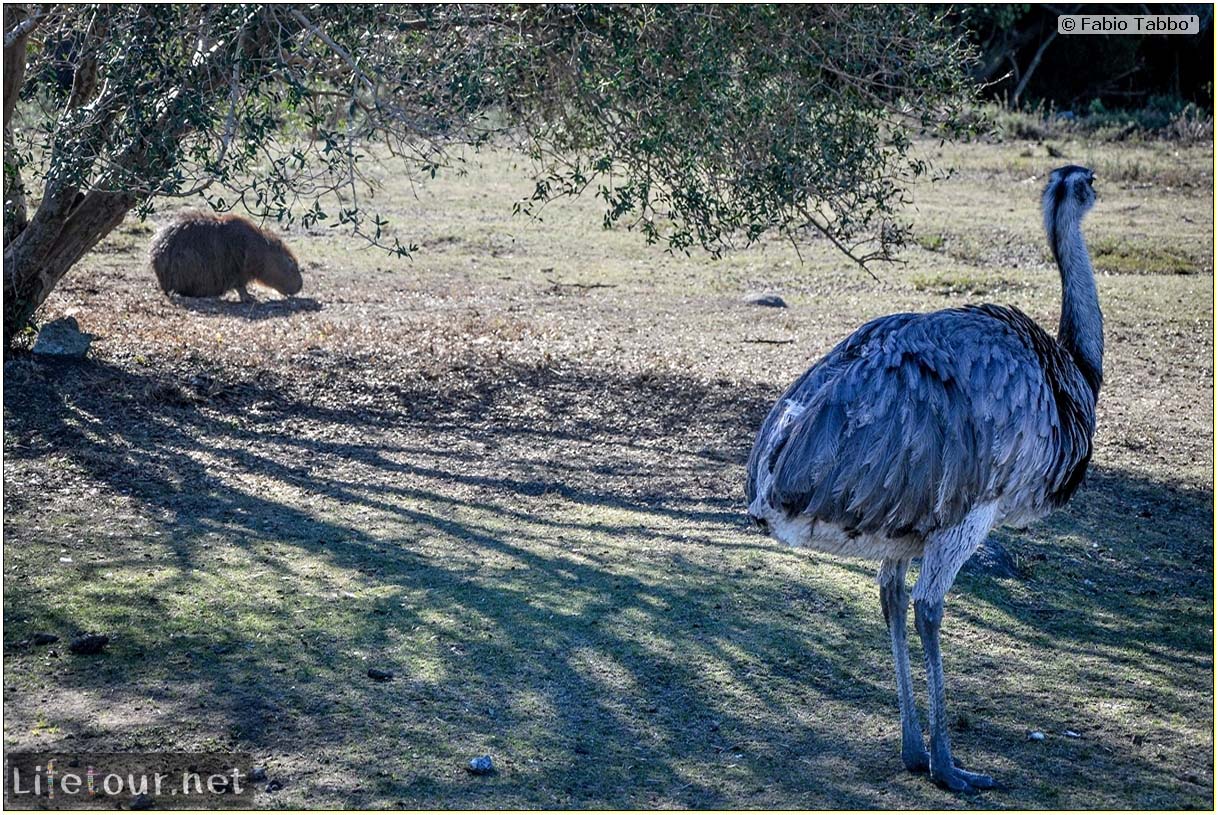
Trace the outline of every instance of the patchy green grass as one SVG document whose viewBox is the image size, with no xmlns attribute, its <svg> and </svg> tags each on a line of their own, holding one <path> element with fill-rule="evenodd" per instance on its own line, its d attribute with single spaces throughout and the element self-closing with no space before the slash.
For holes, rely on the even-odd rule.
<svg viewBox="0 0 1218 815">
<path fill-rule="evenodd" d="M 922 234 L 916 236 L 915 240 L 917 244 L 927 251 L 934 252 L 940 251 L 943 247 L 945 242 L 945 237 L 941 234 Z"/>
<path fill-rule="evenodd" d="M 1005 288 L 1009 288 L 1010 284 L 1000 277 L 985 274 L 972 269 L 962 270 L 938 271 L 913 275 L 911 281 L 915 289 L 945 296 L 976 295 L 990 295 Z"/>
<path fill-rule="evenodd" d="M 1194 274 L 1199 271 L 1198 261 L 1172 249 L 1150 243 L 1127 243 L 1112 239 L 1106 239 L 1096 243 L 1092 250 L 1094 268 L 1100 273 L 1119 274 L 1174 275 Z"/>
<path fill-rule="evenodd" d="M 1100 274 L 1109 346 L 1092 475 L 1072 505 L 1029 530 L 995 533 L 1022 564 L 1018 580 L 964 573 L 949 599 L 944 645 L 955 750 L 964 766 L 993 772 L 1006 789 L 959 799 L 902 770 L 891 660 L 870 564 L 786 550 L 747 527 L 741 498 L 744 459 L 765 410 L 800 371 L 863 320 L 890 311 L 940 308 L 983 297 L 1012 302 L 1052 326 L 1059 301 L 1036 210 L 1046 170 L 1067 159 L 1032 158 L 1015 174 L 1009 144 L 926 149 L 957 175 L 914 190 L 915 234 L 943 236 L 941 251 L 919 246 L 873 281 L 821 244 L 804 250 L 803 263 L 779 241 L 717 261 L 664 255 L 625 230 L 603 231 L 594 201 L 548 209 L 541 223 L 511 218 L 509 202 L 530 189 L 513 156 L 474 155 L 468 175 L 445 176 L 413 193 L 387 170 L 383 209 L 421 250 L 412 261 L 392 260 L 323 229 L 287 235 L 306 267 L 303 297 L 256 303 L 167 301 L 141 263 L 148 231 L 125 223 L 54 294 L 47 318 L 70 312 L 97 338 L 90 363 L 55 366 L 20 357 L 5 364 L 5 747 L 88 750 L 249 749 L 285 787 L 255 800 L 271 807 L 1212 808 L 1213 266 L 1198 262 L 1195 274 Z M 1212 240 L 1212 188 L 1145 181 L 1210 173 L 1211 152 L 1193 147 L 1166 158 L 1133 146 L 1069 144 L 1070 161 L 1144 161 L 1147 175 L 1137 182 L 1105 181 L 1087 230 L 1093 246 L 1173 247 L 1197 261 Z M 91 629 L 113 637 L 102 656 L 21 644 L 37 631 L 66 636 Z M 742 299 L 753 290 L 781 292 L 790 309 L 755 309 Z M 463 765 L 481 752 L 493 755 L 499 773 L 477 779 Z M 387 684 L 367 678 L 369 666 L 395 672 Z"/>
</svg>

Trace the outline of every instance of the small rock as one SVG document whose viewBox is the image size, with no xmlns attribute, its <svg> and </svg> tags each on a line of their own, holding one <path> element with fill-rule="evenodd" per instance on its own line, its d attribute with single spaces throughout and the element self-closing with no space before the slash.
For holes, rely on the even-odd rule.
<svg viewBox="0 0 1218 815">
<path fill-rule="evenodd" d="M 68 316 L 43 325 L 38 334 L 32 352 L 39 355 L 69 358 L 84 358 L 94 336 L 80 331 L 75 317 Z"/>
<path fill-rule="evenodd" d="M 1078 739 L 1082 738 L 1080 734 L 1074 731 L 1070 730 L 1065 730 L 1062 735 L 1068 738 Z"/>
<path fill-rule="evenodd" d="M 1031 731 L 1028 736 L 1029 740 L 1038 741 L 1044 741 L 1046 737 L 1044 733 L 1040 731 Z"/>
<path fill-rule="evenodd" d="M 30 639 L 31 644 L 35 646 L 47 645 L 58 641 L 59 637 L 53 634 L 45 633 L 34 633 Z"/>
<path fill-rule="evenodd" d="M 277 779 L 273 779 L 266 785 L 265 790 L 268 793 L 275 793 L 283 788 L 283 783 Z"/>
<path fill-rule="evenodd" d="M 367 672 L 367 676 L 372 679 L 379 682 L 384 682 L 392 680 L 394 678 L 394 674 L 390 671 L 386 671 L 375 668 L 369 668 Z"/>
<path fill-rule="evenodd" d="M 747 304 L 765 307 L 776 308 L 787 308 L 785 301 L 781 296 L 774 294 L 755 294 L 746 296 L 745 301 Z"/>
<path fill-rule="evenodd" d="M 467 766 L 468 772 L 477 775 L 487 775 L 492 774 L 495 770 L 491 756 L 487 755 L 483 755 L 470 760 Z"/>
<path fill-rule="evenodd" d="M 967 573 L 1003 578 L 1014 578 L 1019 576 L 1018 565 L 1014 557 L 1000 544 L 991 539 L 987 539 L 970 559 L 966 563 L 963 569 Z"/>
<path fill-rule="evenodd" d="M 267 772 L 265 767 L 254 767 L 250 772 L 248 777 L 251 782 L 261 782 L 267 780 Z"/>
<path fill-rule="evenodd" d="M 80 655 L 88 655 L 101 653 L 109 641 L 108 635 L 90 634 L 85 634 L 72 640 L 69 645 L 68 650 L 72 653 Z"/>
<path fill-rule="evenodd" d="M 145 810 L 153 808 L 155 804 L 153 797 L 145 793 L 140 793 L 133 797 L 129 803 L 130 810 Z"/>
</svg>

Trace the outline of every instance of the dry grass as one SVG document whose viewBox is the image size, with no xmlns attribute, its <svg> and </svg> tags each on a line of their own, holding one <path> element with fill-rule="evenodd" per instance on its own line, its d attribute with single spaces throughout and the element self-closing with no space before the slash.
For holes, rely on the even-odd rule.
<svg viewBox="0 0 1218 815">
<path fill-rule="evenodd" d="M 949 599 L 944 645 L 957 753 L 967 767 L 994 772 L 1009 788 L 965 801 L 902 771 L 890 660 L 870 564 L 787 551 L 746 527 L 741 499 L 743 460 L 768 403 L 810 362 L 863 320 L 887 311 L 940 308 L 981 297 L 1015 303 L 1052 326 L 1058 290 L 1039 231 L 1037 194 L 1052 160 L 1018 156 L 1018 145 L 949 147 L 936 160 L 959 169 L 952 181 L 918 188 L 911 213 L 918 234 L 942 236 L 872 282 L 822 245 L 796 256 L 777 242 L 718 261 L 665 256 L 624 231 L 602 232 L 593 201 L 549 209 L 540 224 L 510 217 L 510 201 L 530 188 L 510 156 L 488 155 L 468 175 L 442 178 L 417 193 L 391 184 L 382 203 L 421 250 L 413 261 L 393 261 L 328 232 L 288 236 L 307 268 L 304 298 L 256 304 L 168 302 L 141 263 L 148 229 L 129 222 L 78 268 L 48 305 L 47 318 L 70 312 L 98 338 L 91 363 L 61 367 L 15 358 L 5 368 L 5 746 L 104 750 L 251 749 L 286 786 L 257 803 L 283 807 L 415 807 L 1210 808 L 1213 803 L 1212 472 L 1213 304 L 1211 151 L 1066 144 L 1071 160 L 1100 166 L 1100 202 L 1087 230 L 1094 245 L 1187 263 L 1189 275 L 1154 265 L 1100 275 L 1109 349 L 1093 475 L 1073 504 L 1027 533 L 998 532 L 1025 569 L 1021 580 L 964 576 Z M 108 654 L 89 658 L 18 645 L 33 632 L 89 630 L 113 636 Z M 749 308 L 741 296 L 760 289 L 783 294 L 789 310 Z M 462 766 L 482 751 L 494 755 L 499 774 L 475 779 Z M 1138 178 L 1104 180 L 1104 169 L 1138 162 Z M 370 682 L 369 665 L 395 671 L 393 683 Z"/>
</svg>

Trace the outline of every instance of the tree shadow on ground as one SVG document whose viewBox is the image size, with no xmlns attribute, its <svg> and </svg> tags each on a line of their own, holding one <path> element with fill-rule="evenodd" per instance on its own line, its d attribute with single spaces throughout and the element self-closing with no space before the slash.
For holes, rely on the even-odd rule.
<svg viewBox="0 0 1218 815">
<path fill-rule="evenodd" d="M 856 596 L 809 565 L 821 562 L 748 532 L 740 496 L 742 465 L 755 429 L 775 395 L 770 387 L 586 369 L 560 361 L 539 366 L 472 359 L 440 382 L 387 377 L 354 363 L 326 366 L 328 376 L 242 378 L 186 360 L 143 373 L 96 363 L 45 365 L 20 358 L 6 366 L 6 650 L 13 661 L 43 659 L 15 645 L 36 629 L 68 634 L 86 624 L 116 635 L 112 653 L 97 661 L 48 661 L 58 693 L 152 711 L 140 727 L 100 725 L 95 701 L 60 710 L 58 726 L 94 749 L 170 749 L 176 721 L 200 715 L 222 723 L 223 746 L 273 754 L 304 744 L 314 764 L 296 766 L 295 784 L 311 788 L 302 805 L 605 807 L 788 805 L 859 808 L 893 805 L 954 806 L 962 803 L 906 778 L 896 757 L 897 731 L 886 639 L 871 585 L 872 565 L 844 562 L 840 574 L 858 574 L 866 596 Z M 961 620 L 983 633 L 1008 615 L 1028 648 L 1084 649 L 1115 672 L 1140 652 L 1211 669 L 1209 572 L 1210 495 L 1100 469 L 1078 502 L 1035 535 L 1043 562 L 1016 537 L 1003 538 L 1047 590 L 1029 593 L 1018 582 L 963 578 Z M 987 712 L 966 742 L 1016 778 L 1043 774 L 1042 759 L 1010 746 L 1024 741 L 1022 712 L 989 709 L 986 689 L 967 682 L 953 689 L 953 704 Z M 116 539 L 95 537 L 69 499 L 90 488 L 121 498 L 133 521 Z M 1102 777 L 1138 777 L 1143 798 L 1157 791 L 1137 774 L 1158 772 L 1147 756 L 1125 755 L 1056 775 L 1055 783 L 1083 791 Z M 69 583 L 39 576 L 38 569 L 62 544 L 82 553 Z M 488 781 L 461 772 L 463 758 L 490 749 L 500 759 L 500 774 Z M 1169 710 L 1203 708 L 1204 683 L 1190 682 L 1159 702 Z M 1150 549 L 1156 569 L 1131 581 L 1128 563 L 1143 547 L 1155 512 L 1162 512 Z M 49 457 L 62 457 L 61 484 L 21 480 Z M 1122 591 L 1073 592 L 1055 577 L 1076 576 Z M 398 677 L 381 686 L 362 675 L 369 664 L 389 665 Z M 1190 803 L 1164 786 L 1156 802 Z M 981 806 L 1009 806 L 1012 798 L 990 797 Z M 105 575 L 144 573 L 119 585 Z"/>
</svg>

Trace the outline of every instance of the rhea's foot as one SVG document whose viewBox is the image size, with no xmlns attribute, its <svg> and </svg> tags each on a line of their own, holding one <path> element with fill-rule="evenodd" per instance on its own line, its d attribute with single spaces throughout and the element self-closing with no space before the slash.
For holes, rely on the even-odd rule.
<svg viewBox="0 0 1218 815">
<path fill-rule="evenodd" d="M 927 772 L 930 767 L 930 759 L 929 752 L 920 745 L 902 748 L 902 759 L 904 764 L 908 771 L 915 773 Z"/>
<path fill-rule="evenodd" d="M 953 765 L 944 770 L 934 766 L 930 770 L 931 779 L 939 786 L 954 792 L 968 794 L 981 790 L 995 789 L 996 784 L 993 778 L 987 775 L 967 771 Z"/>
</svg>

